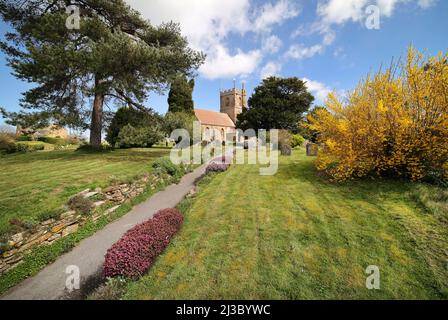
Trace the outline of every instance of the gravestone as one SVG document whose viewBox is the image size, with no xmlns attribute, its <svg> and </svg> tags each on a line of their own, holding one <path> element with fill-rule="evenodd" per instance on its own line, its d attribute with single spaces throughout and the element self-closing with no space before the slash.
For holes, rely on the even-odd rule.
<svg viewBox="0 0 448 320">
<path fill-rule="evenodd" d="M 313 143 L 308 143 L 306 146 L 306 152 L 307 156 L 317 156 L 318 152 L 318 145 Z"/>
</svg>

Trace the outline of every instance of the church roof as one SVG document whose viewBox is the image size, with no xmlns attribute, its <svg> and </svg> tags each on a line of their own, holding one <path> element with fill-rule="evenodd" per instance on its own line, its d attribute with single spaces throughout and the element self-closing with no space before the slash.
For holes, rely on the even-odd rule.
<svg viewBox="0 0 448 320">
<path fill-rule="evenodd" d="M 202 125 L 210 125 L 215 126 L 230 127 L 234 128 L 236 126 L 235 125 L 228 115 L 229 114 L 217 112 L 206 110 L 196 109 L 194 110 L 196 117 Z"/>
</svg>

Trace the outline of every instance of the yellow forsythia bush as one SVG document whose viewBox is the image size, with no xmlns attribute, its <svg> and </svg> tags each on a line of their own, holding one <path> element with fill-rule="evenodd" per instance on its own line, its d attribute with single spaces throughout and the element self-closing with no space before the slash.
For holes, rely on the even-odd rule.
<svg viewBox="0 0 448 320">
<path fill-rule="evenodd" d="M 434 57 L 427 57 L 410 47 L 405 62 L 392 66 L 388 69 L 369 76 L 360 82 L 354 91 L 350 93 L 345 100 L 340 99 L 334 93 L 329 95 L 326 102 L 326 109 L 319 109 L 312 115 L 308 117 L 309 128 L 319 132 L 319 142 L 322 147 L 316 163 L 319 170 L 325 170 L 330 176 L 339 181 L 375 174 L 380 175 L 398 175 L 417 180 L 429 177 L 437 177 L 437 179 L 448 179 L 448 55 L 440 54 Z"/>
</svg>

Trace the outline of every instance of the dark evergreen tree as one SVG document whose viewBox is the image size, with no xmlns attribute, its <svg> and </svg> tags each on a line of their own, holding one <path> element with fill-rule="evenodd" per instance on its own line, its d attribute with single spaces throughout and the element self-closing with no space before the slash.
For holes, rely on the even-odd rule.
<svg viewBox="0 0 448 320">
<path fill-rule="evenodd" d="M 127 126 L 131 126 L 138 129 L 141 128 L 156 128 L 159 130 L 163 130 L 163 120 L 161 116 L 155 113 L 148 110 L 142 110 L 130 107 L 122 107 L 117 110 L 112 119 L 107 129 L 106 136 L 106 140 L 111 146 L 115 146 L 117 142 L 120 132 L 123 128 Z"/>
<path fill-rule="evenodd" d="M 175 113 L 176 112 L 194 113 L 194 104 L 192 96 L 195 84 L 194 79 L 188 80 L 185 75 L 180 75 L 175 78 L 171 84 L 171 86 L 168 98 L 169 112 Z"/>
<path fill-rule="evenodd" d="M 297 134 L 298 124 L 302 117 L 303 113 L 307 112 L 315 99 L 307 90 L 306 83 L 298 78 L 286 78 L 270 77 L 262 81 L 262 84 L 255 88 L 255 92 L 249 99 L 249 108 L 244 110 L 238 117 L 237 127 L 245 130 L 251 128 L 256 130 L 261 129 L 271 130 L 272 129 L 287 129 Z"/>
<path fill-rule="evenodd" d="M 164 91 L 178 73 L 191 77 L 204 59 L 204 55 L 189 48 L 186 38 L 182 37 L 178 24 L 167 23 L 154 27 L 126 4 L 124 0 L 0 0 L 0 15 L 14 30 L 7 33 L 0 47 L 8 56 L 8 62 L 17 78 L 36 84 L 36 87 L 24 93 L 21 102 L 24 111 L 17 113 L 8 113 L 3 109 L 2 115 L 9 118 L 9 123 L 29 122 L 34 116 L 42 124 L 49 120 L 60 125 L 71 125 L 86 129 L 90 128 L 90 142 L 92 146 L 99 147 L 101 143 L 104 115 L 103 107 L 115 103 L 124 104 L 144 110 L 143 104 L 150 90 Z M 71 15 L 67 11 L 67 5 L 73 5 L 79 8 L 81 18 L 79 28 L 67 28 L 67 21 L 71 22 Z"/>
</svg>

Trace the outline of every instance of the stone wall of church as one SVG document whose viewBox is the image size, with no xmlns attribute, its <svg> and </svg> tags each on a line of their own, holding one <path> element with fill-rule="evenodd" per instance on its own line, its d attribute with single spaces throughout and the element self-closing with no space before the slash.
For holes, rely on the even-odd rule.
<svg viewBox="0 0 448 320">
<path fill-rule="evenodd" d="M 202 133 L 203 139 L 201 140 L 209 142 L 217 140 L 218 141 L 226 141 L 226 140 L 229 136 L 234 135 L 236 131 L 235 128 L 225 127 L 206 125 L 202 125 Z"/>
<path fill-rule="evenodd" d="M 220 112 L 228 114 L 231 120 L 236 124 L 237 120 L 237 117 L 243 110 L 247 106 L 246 99 L 247 99 L 244 87 L 242 90 L 237 89 L 233 89 L 220 92 Z"/>
</svg>

